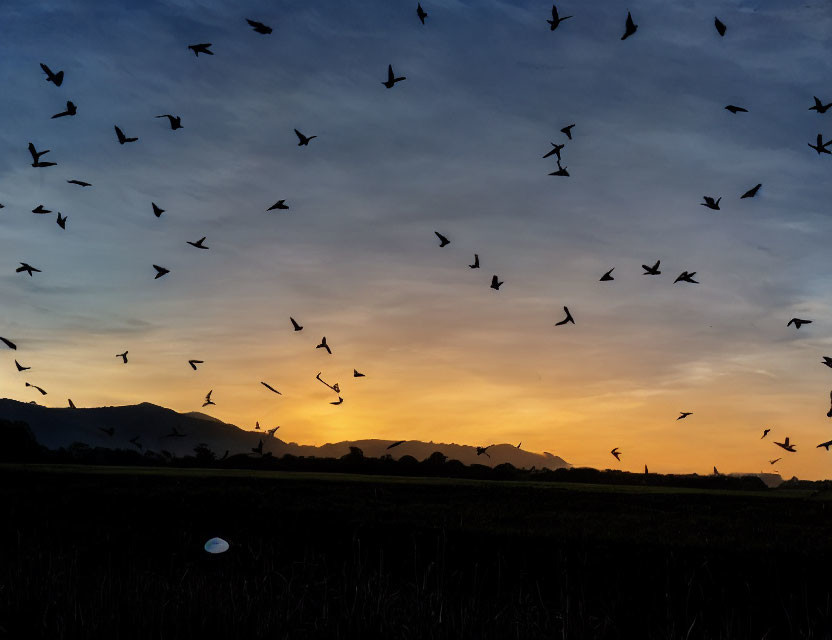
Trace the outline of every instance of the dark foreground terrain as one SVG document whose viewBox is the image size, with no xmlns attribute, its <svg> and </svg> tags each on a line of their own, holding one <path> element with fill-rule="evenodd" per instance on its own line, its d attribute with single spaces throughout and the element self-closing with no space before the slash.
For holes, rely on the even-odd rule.
<svg viewBox="0 0 832 640">
<path fill-rule="evenodd" d="M 832 500 L 818 491 L 706 491 L 669 488 L 379 477 L 277 472 L 0 465 L 0 637 L 15 638 L 577 638 L 832 638 Z M 232 549 L 223 555 L 209 556 L 201 547 L 213 535 L 228 539 Z"/>
</svg>

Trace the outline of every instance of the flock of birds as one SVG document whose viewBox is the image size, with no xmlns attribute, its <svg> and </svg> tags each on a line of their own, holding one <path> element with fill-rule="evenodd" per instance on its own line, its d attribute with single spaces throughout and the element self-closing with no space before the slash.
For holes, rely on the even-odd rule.
<svg viewBox="0 0 832 640">
<path fill-rule="evenodd" d="M 555 157 L 557 168 L 549 176 L 570 177 L 567 168 L 561 164 L 566 143 L 551 142 L 551 147 L 542 158 Z M 56 162 L 42 159 L 50 149 L 38 150 L 31 141 L 27 146 L 32 160 L 31 166 L 39 169 L 57 166 Z M 47 64 L 40 63 L 47 81 L 60 88 L 64 81 L 64 70 L 54 72 Z M 551 18 L 546 20 L 551 31 L 555 31 L 566 21 L 575 17 L 571 15 L 561 16 L 556 6 L 552 5 Z M 819 133 L 814 143 L 807 144 L 819 154 L 831 154 L 832 139 L 824 142 L 823 135 Z M 392 66 L 388 64 L 386 80 L 380 82 L 388 90 L 406 80 L 406 76 L 397 76 Z M 337 406 L 344 402 L 339 384 L 326 382 L 319 371 L 316 379 L 336 394 L 337 398 L 329 404 Z M 187 47 L 197 58 L 201 55 L 213 56 L 212 43 L 196 43 Z M 113 127 L 118 145 L 132 144 L 139 140 L 138 136 L 129 136 L 117 125 Z M 639 28 L 628 10 L 622 41 L 634 36 Z M 181 117 L 171 114 L 159 114 L 154 118 L 167 119 L 171 132 L 183 129 Z M 77 115 L 77 105 L 67 99 L 65 110 L 50 116 L 53 120 Z M 695 271 L 684 270 L 675 278 L 674 283 L 698 284 Z M 270 35 L 274 30 L 262 22 L 245 19 L 253 31 L 262 35 Z M 719 212 L 722 198 L 705 195 L 701 206 Z M 814 95 L 814 104 L 808 109 L 824 115 L 832 106 L 832 102 L 826 104 Z M 643 264 L 643 275 L 661 276 L 661 259 L 651 265 Z M 41 270 L 26 262 L 20 262 L 15 272 L 25 273 L 32 277 Z M 308 145 L 317 135 L 307 135 L 294 128 L 299 147 Z M 796 453 L 796 448 L 787 435 L 783 441 L 773 443 L 788 453 Z M 563 306 L 565 317 L 554 326 L 575 325 L 575 319 L 567 306 Z M 763 185 L 758 183 L 740 195 L 740 199 L 754 198 Z M 284 198 L 267 208 L 266 212 L 290 210 Z M 720 37 L 726 37 L 727 26 L 716 16 L 713 23 Z M 793 318 L 786 324 L 797 329 L 813 322 L 807 319 Z M 209 250 L 204 236 L 187 244 L 199 250 Z M 438 231 L 434 231 L 441 249 L 451 244 L 451 239 Z M 729 104 L 724 108 L 734 115 L 749 112 L 745 107 Z M 171 272 L 164 266 L 153 264 L 156 279 L 166 276 Z M 425 25 L 429 15 L 418 2 L 416 12 L 421 24 Z M 573 128 L 577 125 L 573 123 L 559 129 L 570 142 L 573 138 Z M 332 348 L 324 335 L 316 347 L 332 355 Z M 491 279 L 490 287 L 498 292 L 504 282 L 495 273 Z M 56 211 L 56 223 L 66 231 L 68 217 Z M 54 212 L 39 204 L 31 210 L 33 214 L 46 215 Z M 614 282 L 613 266 L 601 276 L 600 282 Z M 66 182 L 83 188 L 91 187 L 92 183 L 72 178 Z M 153 214 L 159 219 L 166 211 L 151 201 Z M 212 396 L 213 390 L 209 390 L 204 399 L 203 407 L 215 405 Z M 280 391 L 264 380 L 261 385 L 270 392 L 282 396 Z M 195 372 L 204 361 L 197 359 L 189 359 L 188 364 Z M 470 269 L 481 269 L 479 253 L 475 253 Z M 10 340 L 0 336 L 0 341 L 11 349 L 16 350 L 18 346 Z M 302 331 L 303 327 L 294 318 L 289 317 L 294 332 Z M 24 386 L 33 388 L 42 395 L 48 394 L 44 389 L 27 381 Z M 492 445 L 476 448 L 477 455 L 490 456 L 487 451 Z M 263 439 L 252 449 L 253 453 L 263 455 Z M 114 356 L 127 365 L 129 350 Z M 180 438 L 187 436 L 175 429 L 164 437 Z M 620 462 L 622 452 L 616 447 L 609 452 Z M 31 369 L 14 360 L 19 373 Z M 681 412 L 677 420 L 689 418 L 694 412 Z M 137 436 L 129 441 L 141 450 L 142 445 Z M 116 431 L 112 428 L 100 429 L 111 438 Z M 393 449 L 407 441 L 403 440 L 391 443 L 388 449 Z M 816 446 L 830 450 L 831 440 Z M 832 358 L 825 356 L 823 363 L 832 368 Z M 354 368 L 353 377 L 360 378 L 365 376 Z M 266 431 L 271 438 L 279 427 Z M 765 438 L 772 429 L 765 429 L 761 438 Z M 69 408 L 75 408 L 74 403 L 69 399 Z M 781 459 L 768 460 L 773 465 Z M 261 430 L 258 421 L 254 430 Z M 832 417 L 831 405 L 827 416 Z"/>
</svg>

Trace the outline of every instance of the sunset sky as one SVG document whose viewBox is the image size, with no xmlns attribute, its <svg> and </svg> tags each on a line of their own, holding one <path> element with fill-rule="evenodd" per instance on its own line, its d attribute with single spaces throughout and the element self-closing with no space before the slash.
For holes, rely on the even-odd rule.
<svg viewBox="0 0 832 640">
<path fill-rule="evenodd" d="M 553 452 L 574 465 L 662 472 L 771 471 L 812 479 L 832 476 L 832 454 L 815 446 L 832 437 L 829 409 L 832 371 L 820 363 L 832 351 L 831 158 L 808 148 L 819 132 L 832 139 L 832 115 L 809 111 L 813 95 L 832 103 L 832 4 L 718 1 L 563 2 L 559 13 L 575 16 L 549 31 L 549 2 L 424 0 L 427 25 L 419 24 L 415 0 L 343 2 L 8 0 L 0 6 L 0 146 L 0 335 L 17 343 L 18 351 L 0 351 L 0 396 L 57 406 L 120 405 L 148 401 L 180 411 L 202 410 L 203 396 L 213 388 L 212 415 L 245 428 L 280 425 L 283 439 L 308 444 L 369 437 L 481 444 L 522 441 L 524 449 Z M 570 177 L 551 177 L 550 141 L 561 143 Z M 66 229 L 30 211 L 39 204 L 69 216 Z M 59 164 L 32 169 L 29 141 Z M 45 81 L 40 62 L 66 73 L 61 88 Z M 407 79 L 389 90 L 382 86 L 389 64 Z M 186 45 L 210 41 L 215 56 L 194 56 Z M 78 116 L 53 119 L 68 99 L 78 104 Z M 628 8 L 640 29 L 621 42 Z M 661 276 L 644 276 L 640 265 L 661 259 Z M 720 212 L 700 206 L 703 195 L 722 197 Z M 792 455 L 771 444 L 787 435 L 798 447 Z M 697 285 L 672 282 L 683 270 L 696 271 Z M 271 36 L 253 32 L 245 17 L 273 27 Z M 344 404 L 316 379 L 340 383 Z M 21 261 L 43 270 L 32 277 L 14 272 Z M 163 113 L 180 115 L 184 129 L 171 131 Z M 299 148 L 292 128 L 319 137 Z M 815 321 L 798 331 L 785 325 L 794 316 Z M 554 327 L 568 305 L 577 324 Z M 113 125 L 139 141 L 119 146 Z M 715 14 L 729 27 L 724 39 L 714 29 Z M 325 334 L 334 354 L 314 348 Z M 265 213 L 280 198 L 291 210 Z M 187 246 L 204 235 L 209 252 Z M 488 287 L 494 273 L 505 283 L 498 292 Z M 90 189 L 67 184 L 69 178 L 92 182 Z M 575 122 L 572 142 L 558 131 Z M 277 397 L 259 384 L 262 379 L 283 392 Z M 744 106 L 750 113 L 730 114 L 727 104 Z M 153 263 L 171 270 L 155 281 Z M 616 445 L 623 452 L 620 465 L 608 453 Z M 195 373 L 186 362 L 193 358 L 206 361 Z M 452 240 L 440 250 L 434 230 Z M 739 197 L 760 182 L 757 198 Z M 615 282 L 597 281 L 612 266 Z M 468 269 L 476 251 L 483 268 Z M 49 391 L 42 398 L 25 380 Z M 167 211 L 157 220 L 151 201 Z M 289 315 L 305 327 L 293 333 Z M 128 365 L 113 357 L 128 349 Z M 14 358 L 32 370 L 17 373 Z"/>
</svg>

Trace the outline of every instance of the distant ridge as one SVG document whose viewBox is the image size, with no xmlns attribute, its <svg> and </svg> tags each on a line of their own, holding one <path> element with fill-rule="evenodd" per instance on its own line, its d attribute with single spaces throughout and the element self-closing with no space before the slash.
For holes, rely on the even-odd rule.
<svg viewBox="0 0 832 640">
<path fill-rule="evenodd" d="M 250 452 L 263 438 L 263 450 L 279 458 L 285 454 L 309 457 L 338 458 L 349 453 L 350 447 L 359 447 L 367 457 L 381 457 L 388 454 L 397 459 L 407 455 L 422 460 L 437 452 L 468 465 L 479 464 L 493 467 L 507 462 L 518 468 L 557 469 L 573 466 L 551 453 L 541 454 L 522 450 L 510 444 L 496 444 L 488 449 L 489 456 L 477 456 L 475 446 L 417 441 L 407 441 L 391 450 L 386 449 L 393 440 L 368 439 L 333 443 L 316 446 L 287 442 L 260 432 L 247 431 L 200 412 L 181 413 L 147 402 L 136 405 L 90 408 L 50 408 L 8 399 L 0 399 L 0 419 L 27 423 L 40 444 L 54 450 L 80 441 L 90 446 L 124 449 L 135 449 L 129 440 L 137 435 L 144 448 L 159 452 L 164 450 L 178 456 L 192 454 L 195 445 L 204 443 L 221 456 L 227 449 L 230 454 Z M 165 437 L 175 429 L 186 437 Z M 115 429 L 114 436 L 109 436 L 102 429 Z"/>
</svg>

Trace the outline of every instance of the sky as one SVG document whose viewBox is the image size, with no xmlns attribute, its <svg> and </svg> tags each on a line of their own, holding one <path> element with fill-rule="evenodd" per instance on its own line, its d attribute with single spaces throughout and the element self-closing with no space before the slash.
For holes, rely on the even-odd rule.
<svg viewBox="0 0 832 640">
<path fill-rule="evenodd" d="M 19 350 L 0 352 L 0 395 L 61 408 L 70 397 L 80 407 L 153 402 L 182 412 L 200 410 L 205 393 L 213 389 L 210 415 L 246 428 L 281 426 L 282 439 L 309 445 L 371 437 L 479 444 L 508 442 L 561 456 L 573 465 L 683 473 L 779 471 L 785 477 L 830 478 L 832 455 L 815 445 L 832 437 L 829 409 L 832 372 L 821 360 L 832 353 L 832 281 L 828 279 L 832 158 L 809 149 L 819 132 L 832 138 L 832 115 L 809 111 L 813 95 L 832 103 L 832 6 L 822 2 L 614 0 L 558 4 L 559 14 L 575 16 L 549 31 L 550 4 L 543 2 L 425 0 L 426 25 L 419 24 L 415 1 L 296 2 L 9 0 L 0 5 L 0 147 L 0 335 L 17 343 Z M 54 167 L 32 168 L 27 143 L 49 150 Z M 550 142 L 566 143 L 561 155 L 570 177 L 555 177 Z M 68 216 L 67 230 L 31 210 L 39 204 Z M 46 82 L 39 63 L 66 72 L 62 87 Z M 194 56 L 187 44 L 211 42 L 214 56 Z M 628 8 L 640 28 L 621 42 Z M 386 90 L 387 64 L 407 79 Z M 53 119 L 69 99 L 78 106 L 77 116 Z M 700 206 L 704 194 L 722 198 L 720 212 Z M 695 271 L 699 285 L 672 282 L 683 270 Z M 318 371 L 329 384 L 339 383 L 344 404 L 315 378 Z M 246 17 L 273 27 L 271 36 L 254 33 Z M 14 271 L 21 261 L 43 270 L 32 277 Z M 797 445 L 794 455 L 773 445 L 787 436 Z M 113 125 L 139 141 L 119 146 Z M 171 132 L 165 113 L 181 116 L 183 129 Z M 799 330 L 785 326 L 792 316 L 814 320 Z M 299 148 L 293 129 L 319 137 Z M 567 305 L 576 324 L 555 327 Z M 729 28 L 723 39 L 713 27 L 717 15 Z M 207 252 L 186 245 L 206 235 Z M 763 186 L 754 199 L 739 196 L 760 182 Z M 660 277 L 641 273 L 661 259 Z M 265 212 L 280 198 L 290 210 Z M 504 283 L 498 292 L 488 287 L 495 273 Z M 749 113 L 730 114 L 727 104 L 744 106 Z M 88 189 L 66 183 L 69 178 L 93 183 Z M 325 335 L 334 353 L 315 348 Z M 171 270 L 156 280 L 153 263 Z M 559 130 L 574 122 L 572 141 Z M 452 241 L 441 249 L 434 230 Z M 613 266 L 614 282 L 598 281 Z M 482 269 L 468 269 L 478 252 Z M 26 381 L 48 390 L 42 398 Z M 189 358 L 206 362 L 193 372 Z M 305 327 L 294 333 L 289 316 Z M 32 369 L 18 373 L 13 359 Z M 157 219 L 151 201 L 166 211 Z"/>
</svg>

